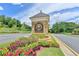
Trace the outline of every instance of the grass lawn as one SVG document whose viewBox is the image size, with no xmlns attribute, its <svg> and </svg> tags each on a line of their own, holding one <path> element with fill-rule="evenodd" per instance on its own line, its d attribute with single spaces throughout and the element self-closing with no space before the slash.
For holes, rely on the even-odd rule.
<svg viewBox="0 0 79 59">
<path fill-rule="evenodd" d="M 56 48 L 52 47 L 50 48 L 46 48 L 42 50 L 38 53 L 38 56 L 64 56 L 63 52 L 59 49 L 61 48 Z"/>
<path fill-rule="evenodd" d="M 0 48 L 4 48 L 9 46 L 10 44 L 10 42 L 6 43 L 4 43 L 0 44 Z"/>
</svg>

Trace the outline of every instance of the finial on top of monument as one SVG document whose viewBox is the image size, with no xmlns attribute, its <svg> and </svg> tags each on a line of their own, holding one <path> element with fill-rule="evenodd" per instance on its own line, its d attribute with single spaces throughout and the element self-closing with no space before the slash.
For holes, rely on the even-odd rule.
<svg viewBox="0 0 79 59">
<path fill-rule="evenodd" d="M 42 10 L 40 10 L 40 13 L 42 13 Z"/>
</svg>

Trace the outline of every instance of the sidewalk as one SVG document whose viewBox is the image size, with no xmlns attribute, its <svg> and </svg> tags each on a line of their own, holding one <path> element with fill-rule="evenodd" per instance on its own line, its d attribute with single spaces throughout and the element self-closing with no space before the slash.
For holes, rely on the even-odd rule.
<svg viewBox="0 0 79 59">
<path fill-rule="evenodd" d="M 68 46 L 63 42 L 57 38 L 53 35 L 52 35 L 54 39 L 55 37 L 55 39 L 58 43 L 59 44 L 61 49 L 65 56 L 79 56 L 79 54 L 78 54 Z"/>
</svg>

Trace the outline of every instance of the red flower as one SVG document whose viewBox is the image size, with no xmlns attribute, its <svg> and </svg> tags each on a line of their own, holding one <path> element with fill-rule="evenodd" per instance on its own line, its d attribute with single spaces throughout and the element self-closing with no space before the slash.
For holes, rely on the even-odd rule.
<svg viewBox="0 0 79 59">
<path fill-rule="evenodd" d="M 18 48 L 15 52 L 15 56 L 17 56 L 23 52 L 26 52 L 24 50 L 19 48 L 19 50 Z"/>
<path fill-rule="evenodd" d="M 33 52 L 33 49 L 30 49 L 29 52 Z"/>
<path fill-rule="evenodd" d="M 20 52 L 21 53 L 18 49 L 15 53 L 15 56 L 19 56 Z"/>
<path fill-rule="evenodd" d="M 29 52 L 25 52 L 24 55 L 26 55 L 26 56 L 30 54 Z"/>
<path fill-rule="evenodd" d="M 19 53 L 16 53 L 13 55 L 18 56 L 19 56 Z"/>
<path fill-rule="evenodd" d="M 8 52 L 7 51 L 6 56 L 13 56 L 13 53 L 12 52 Z"/>
<path fill-rule="evenodd" d="M 24 55 L 31 55 L 29 54 L 34 52 L 33 51 L 32 49 L 28 50 L 30 51 L 24 52 Z"/>
</svg>

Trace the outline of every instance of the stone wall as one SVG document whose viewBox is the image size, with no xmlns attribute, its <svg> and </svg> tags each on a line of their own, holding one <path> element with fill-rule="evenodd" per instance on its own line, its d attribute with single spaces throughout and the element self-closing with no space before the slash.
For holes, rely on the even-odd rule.
<svg viewBox="0 0 79 59">
<path fill-rule="evenodd" d="M 42 21 L 38 21 L 34 22 L 33 20 L 32 25 L 32 33 L 35 33 L 35 29 L 34 29 L 36 24 L 39 22 L 42 24 L 43 24 L 43 33 L 48 33 L 48 21 L 46 20 Z"/>
<path fill-rule="evenodd" d="M 32 24 L 32 33 L 35 33 L 35 30 L 34 29 L 36 24 L 39 22 L 43 24 L 43 33 L 48 33 L 48 29 L 49 25 L 48 26 L 49 18 L 50 17 L 38 17 L 36 18 L 31 18 Z"/>
</svg>

